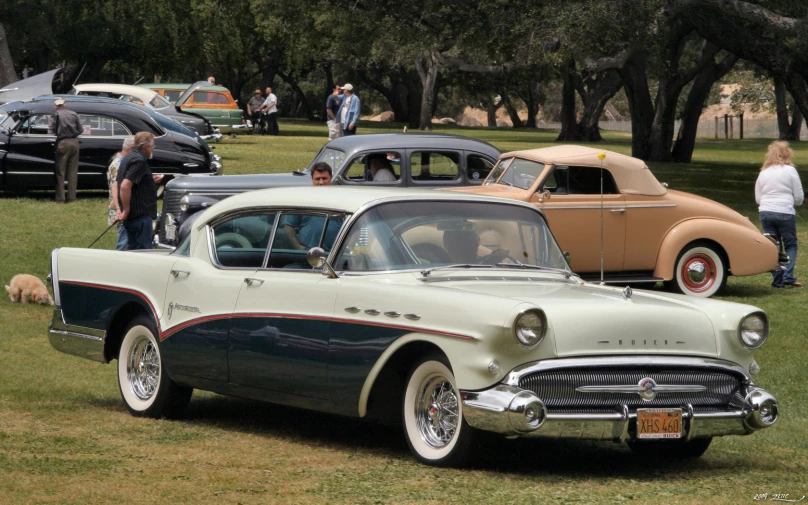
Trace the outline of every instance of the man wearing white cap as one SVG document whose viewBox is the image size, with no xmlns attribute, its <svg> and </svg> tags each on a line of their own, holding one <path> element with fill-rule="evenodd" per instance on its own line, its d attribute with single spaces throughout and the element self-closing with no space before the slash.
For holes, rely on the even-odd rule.
<svg viewBox="0 0 808 505">
<path fill-rule="evenodd" d="M 79 142 L 77 138 L 84 131 L 78 115 L 75 112 L 68 110 L 64 99 L 58 97 L 54 102 L 56 109 L 55 115 L 50 117 L 48 130 L 50 135 L 56 135 L 55 170 L 56 179 L 55 196 L 55 201 L 61 203 L 74 201 L 76 197 L 79 154 Z M 67 197 L 65 197 L 65 178 L 68 185 Z"/>
<path fill-rule="evenodd" d="M 354 95 L 353 91 L 353 87 L 350 83 L 346 83 L 342 88 L 345 97 L 343 100 L 340 111 L 340 122 L 343 126 L 345 136 L 356 134 L 356 127 L 359 119 L 360 109 L 360 101 L 358 96 Z"/>
</svg>

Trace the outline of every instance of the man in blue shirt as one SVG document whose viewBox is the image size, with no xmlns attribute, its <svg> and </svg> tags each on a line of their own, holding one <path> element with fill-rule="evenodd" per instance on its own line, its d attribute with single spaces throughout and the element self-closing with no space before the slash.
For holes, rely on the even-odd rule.
<svg viewBox="0 0 808 505">
<path fill-rule="evenodd" d="M 342 86 L 345 97 L 340 108 L 339 121 L 343 127 L 344 136 L 355 135 L 360 113 L 360 101 L 358 96 L 354 95 L 353 91 L 353 87 L 349 82 Z"/>
<path fill-rule="evenodd" d="M 305 250 L 319 246 L 322 237 L 322 247 L 327 251 L 331 249 L 341 226 L 341 221 L 329 220 L 324 235 L 323 230 L 326 223 L 326 218 L 320 215 L 292 214 L 284 216 L 282 222 L 285 234 L 294 249 Z M 323 186 L 331 184 L 332 176 L 332 169 L 327 163 L 319 162 L 312 167 L 312 178 L 313 186 Z"/>
<path fill-rule="evenodd" d="M 340 85 L 335 85 L 331 94 L 328 98 L 326 104 L 327 123 L 330 140 L 341 137 L 343 132 L 343 127 L 338 118 L 344 97 Z"/>
</svg>

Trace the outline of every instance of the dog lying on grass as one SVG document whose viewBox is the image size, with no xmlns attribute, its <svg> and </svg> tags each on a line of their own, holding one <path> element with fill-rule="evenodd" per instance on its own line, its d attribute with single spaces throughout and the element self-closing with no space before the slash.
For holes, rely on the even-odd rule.
<svg viewBox="0 0 808 505">
<path fill-rule="evenodd" d="M 18 274 L 11 279 L 10 284 L 4 287 L 8 292 L 12 302 L 20 302 L 24 304 L 28 303 L 30 297 L 31 302 L 47 305 L 54 305 L 54 301 L 44 283 L 38 278 L 32 275 L 26 274 Z"/>
</svg>

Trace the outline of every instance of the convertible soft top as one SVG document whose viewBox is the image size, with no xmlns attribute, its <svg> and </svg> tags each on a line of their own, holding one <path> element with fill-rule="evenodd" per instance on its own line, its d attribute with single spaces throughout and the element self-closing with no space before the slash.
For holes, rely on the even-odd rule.
<svg viewBox="0 0 808 505">
<path fill-rule="evenodd" d="M 508 152 L 500 157 L 519 157 L 547 164 L 574 166 L 603 167 L 609 170 L 621 192 L 625 194 L 636 194 L 654 196 L 664 195 L 666 191 L 665 187 L 657 180 L 645 163 L 641 160 L 615 152 L 574 145 L 561 145 L 546 148 Z M 606 154 L 605 158 L 601 161 L 597 155 L 602 152 Z"/>
</svg>

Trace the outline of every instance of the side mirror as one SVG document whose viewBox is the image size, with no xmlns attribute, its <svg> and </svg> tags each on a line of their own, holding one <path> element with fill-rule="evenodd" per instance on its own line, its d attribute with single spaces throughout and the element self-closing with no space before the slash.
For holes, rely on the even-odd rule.
<svg viewBox="0 0 808 505">
<path fill-rule="evenodd" d="M 327 254 L 321 247 L 312 247 L 307 253 L 307 261 L 314 269 L 327 269 L 330 278 L 337 278 L 338 276 L 331 266 L 327 261 Z"/>
</svg>

